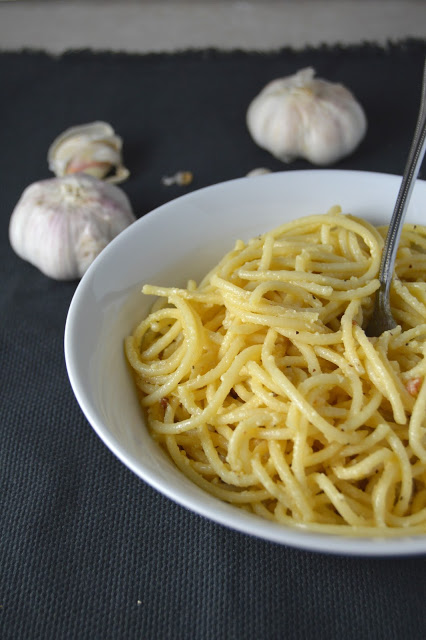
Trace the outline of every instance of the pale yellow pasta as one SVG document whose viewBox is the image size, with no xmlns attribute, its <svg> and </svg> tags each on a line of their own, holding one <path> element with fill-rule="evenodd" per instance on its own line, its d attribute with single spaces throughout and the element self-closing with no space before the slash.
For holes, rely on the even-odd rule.
<svg viewBox="0 0 426 640">
<path fill-rule="evenodd" d="M 333 207 L 328 213 L 295 220 L 246 243 L 240 241 L 198 285 L 192 280 L 184 289 L 145 285 L 142 293 L 159 296 L 152 311 L 125 341 L 125 348 L 152 436 L 164 447 L 179 469 L 200 487 L 220 499 L 278 523 L 336 534 L 377 535 L 426 534 L 426 228 L 408 224 L 403 229 L 390 299 L 398 327 L 378 338 L 368 338 L 364 330 L 372 310 L 385 231 Z"/>
</svg>

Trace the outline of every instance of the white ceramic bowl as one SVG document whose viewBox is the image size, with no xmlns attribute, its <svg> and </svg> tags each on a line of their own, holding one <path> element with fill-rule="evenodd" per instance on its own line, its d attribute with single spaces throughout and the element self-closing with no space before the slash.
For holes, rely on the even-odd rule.
<svg viewBox="0 0 426 640">
<path fill-rule="evenodd" d="M 116 238 L 98 257 L 80 282 L 70 307 L 65 330 L 65 357 L 70 381 L 77 399 L 89 422 L 104 442 L 120 460 L 146 482 L 171 499 L 197 513 L 236 530 L 271 541 L 306 549 L 335 553 L 363 555 L 406 555 L 426 552 L 426 536 L 378 539 L 327 535 L 305 532 L 267 521 L 220 501 L 201 490 L 180 473 L 159 447 L 153 442 L 146 429 L 123 353 L 123 340 L 148 310 L 153 300 L 139 293 L 143 283 L 182 287 L 190 277 L 198 281 L 239 238 L 246 240 L 285 221 L 306 215 L 326 212 L 333 205 L 340 204 L 345 212 L 364 217 L 374 223 L 385 223 L 389 221 L 400 184 L 400 178 L 383 174 L 330 170 L 291 171 L 235 180 L 196 191 L 165 204 L 136 222 Z M 426 224 L 426 181 L 417 181 L 406 220 Z"/>
</svg>

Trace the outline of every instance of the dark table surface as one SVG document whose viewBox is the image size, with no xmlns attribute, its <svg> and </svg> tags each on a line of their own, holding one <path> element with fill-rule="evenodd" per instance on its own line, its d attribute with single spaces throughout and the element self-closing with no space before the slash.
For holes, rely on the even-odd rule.
<svg viewBox="0 0 426 640">
<path fill-rule="evenodd" d="M 245 127 L 247 105 L 267 81 L 312 65 L 320 76 L 347 85 L 364 106 L 369 124 L 367 136 L 355 153 L 334 167 L 402 174 L 417 115 L 426 42 L 410 41 L 379 48 L 372 45 L 264 53 L 197 51 L 168 55 L 135 55 L 83 52 L 71 52 L 56 58 L 40 52 L 0 53 L 0 350 L 1 505 L 0 562 L 0 637 L 11 640 L 36 638 L 117 639 L 361 639 L 425 639 L 426 558 L 361 558 L 326 555 L 280 546 L 234 532 L 191 513 L 157 493 L 125 468 L 101 442 L 82 414 L 69 385 L 63 356 L 63 334 L 67 311 L 77 283 L 52 281 L 14 254 L 8 242 L 9 217 L 24 188 L 33 181 L 51 176 L 46 161 L 47 150 L 54 137 L 69 126 L 96 120 L 109 121 L 124 140 L 124 157 L 132 175 L 123 186 L 138 217 L 167 201 L 190 190 L 244 175 L 259 165 L 275 170 L 312 168 L 303 160 L 286 167 L 255 145 Z M 161 177 L 185 169 L 195 173 L 190 187 L 164 187 Z"/>
</svg>

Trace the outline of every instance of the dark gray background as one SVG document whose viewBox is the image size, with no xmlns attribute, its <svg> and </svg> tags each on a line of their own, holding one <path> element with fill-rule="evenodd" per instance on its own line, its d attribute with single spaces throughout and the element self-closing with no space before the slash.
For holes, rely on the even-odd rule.
<svg viewBox="0 0 426 640">
<path fill-rule="evenodd" d="M 0 53 L 0 364 L 0 501 L 2 521 L 0 537 L 0 637 L 11 640 L 34 638 L 122 639 L 354 639 L 421 639 L 425 637 L 426 558 L 360 559 L 315 554 L 260 541 L 226 529 L 184 510 L 152 490 L 118 462 L 95 435 L 78 407 L 68 382 L 63 355 L 63 333 L 67 310 L 77 284 L 51 281 L 11 252 L 7 232 L 10 215 L 25 186 L 50 175 L 45 155 L 54 137 L 69 126 L 98 119 L 109 121 L 124 140 L 124 157 L 132 177 L 123 185 L 138 217 L 186 191 L 241 176 L 258 165 L 277 170 L 312 168 L 303 160 L 286 167 L 254 145 L 245 127 L 245 112 L 250 101 L 267 81 L 312 64 L 321 77 L 346 84 L 363 104 L 369 123 L 368 134 L 356 152 L 335 167 L 401 174 L 416 121 L 426 43 L 411 41 L 380 48 L 370 46 L 261 53 L 197 51 L 171 55 L 134 56 L 81 52 L 55 57 L 33 52 Z M 162 186 L 161 177 L 183 169 L 193 170 L 195 181 L 186 189 Z"/>
</svg>

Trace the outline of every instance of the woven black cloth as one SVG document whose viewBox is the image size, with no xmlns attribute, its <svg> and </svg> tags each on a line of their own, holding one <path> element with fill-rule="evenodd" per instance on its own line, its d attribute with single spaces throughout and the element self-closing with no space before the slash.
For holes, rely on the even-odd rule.
<svg viewBox="0 0 426 640">
<path fill-rule="evenodd" d="M 355 639 L 418 640 L 426 637 L 426 561 L 425 557 L 388 559 L 341 557 L 297 550 L 251 538 L 206 520 L 169 501 L 138 479 L 109 452 L 88 424 L 71 391 L 64 364 L 63 333 L 67 311 L 77 284 L 52 281 L 16 256 L 8 244 L 8 225 L 11 212 L 26 185 L 50 175 L 45 155 L 52 140 L 68 126 L 98 120 L 109 121 L 124 140 L 125 162 L 132 174 L 124 186 L 138 216 L 187 191 L 240 176 L 261 165 L 277 170 L 312 168 L 302 160 L 286 168 L 253 143 L 244 124 L 247 105 L 267 81 L 312 65 L 320 76 L 349 86 L 363 105 L 369 122 L 368 134 L 357 151 L 336 167 L 402 174 L 417 115 L 426 43 L 409 41 L 380 48 L 371 45 L 264 53 L 198 51 L 167 55 L 138 55 L 74 52 L 55 58 L 38 52 L 0 53 L 0 302 L 0 381 L 1 475 L 0 638 L 5 639 L 100 639 L 189 640 Z M 195 181 L 188 187 L 164 187 L 160 178 L 180 170 L 192 170 Z"/>
</svg>

